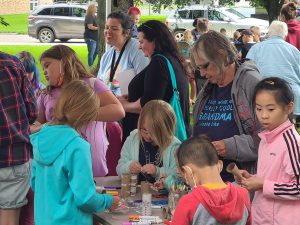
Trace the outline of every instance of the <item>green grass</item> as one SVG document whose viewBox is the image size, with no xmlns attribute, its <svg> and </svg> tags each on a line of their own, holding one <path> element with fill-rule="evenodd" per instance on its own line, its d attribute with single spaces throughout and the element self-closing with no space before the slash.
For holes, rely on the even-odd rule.
<svg viewBox="0 0 300 225">
<path fill-rule="evenodd" d="M 1 15 L 8 24 L 9 22 L 9 25 L 7 26 L 0 26 L 0 33 L 8 33 L 27 34 L 28 32 L 28 14 L 13 14 L 9 15 Z M 149 15 L 151 16 L 144 15 L 146 16 L 141 16 L 141 20 L 140 23 L 143 23 L 147 21 L 148 20 L 158 20 L 165 23 L 167 16 L 161 15 Z"/>
<path fill-rule="evenodd" d="M 143 16 L 142 14 L 140 21 L 140 25 L 141 24 L 149 20 L 158 20 L 164 23 L 166 20 L 167 16 L 163 15 L 155 15 L 145 16 L 147 15 Z"/>
<path fill-rule="evenodd" d="M 0 24 L 0 33 L 10 33 L 27 34 L 28 32 L 27 28 L 28 26 L 28 14 L 13 14 L 9 15 L 1 15 L 1 17 L 3 17 L 5 21 L 6 22 L 10 24 L 7 26 L 1 26 Z"/>
<path fill-rule="evenodd" d="M 34 57 L 36 60 L 37 64 L 40 74 L 41 81 L 45 84 L 47 83 L 44 76 L 39 60 L 41 55 L 43 52 L 51 47 L 51 45 L 36 46 L 32 45 L 0 45 L 1 52 L 5 52 L 12 55 L 15 55 L 21 51 L 27 51 L 31 53 Z M 70 46 L 77 54 L 86 67 L 88 66 L 87 57 L 87 47 L 85 46 Z M 96 58 L 95 63 L 98 62 Z"/>
</svg>

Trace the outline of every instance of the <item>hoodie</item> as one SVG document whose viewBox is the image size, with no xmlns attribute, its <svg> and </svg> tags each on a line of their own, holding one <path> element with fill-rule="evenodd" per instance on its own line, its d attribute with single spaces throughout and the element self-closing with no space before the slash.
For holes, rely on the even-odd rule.
<svg viewBox="0 0 300 225">
<path fill-rule="evenodd" d="M 298 20 L 292 19 L 294 20 L 289 20 L 286 22 L 288 27 L 288 34 L 286 38 L 286 41 L 294 46 L 300 51 L 300 22 L 296 21 Z"/>
<path fill-rule="evenodd" d="M 40 131 L 30 136 L 31 142 L 33 146 L 33 153 L 34 157 L 32 165 L 31 185 L 32 189 L 35 193 L 34 204 L 34 209 L 35 225 L 71 225 L 75 224 L 88 225 L 92 224 L 92 213 L 100 211 L 110 207 L 113 202 L 112 196 L 97 193 L 93 179 L 92 172 L 90 145 L 71 127 L 64 125 L 45 125 Z"/>
<path fill-rule="evenodd" d="M 223 140 L 225 144 L 226 152 L 225 159 L 229 159 L 238 161 L 242 169 L 244 169 L 252 173 L 256 173 L 257 149 L 258 151 L 259 140 L 257 133 L 262 128 L 254 112 L 252 100 L 252 97 L 254 93 L 254 89 L 261 79 L 258 69 L 253 61 L 248 61 L 237 65 L 237 69 L 233 81 L 231 91 L 231 95 L 233 102 L 233 111 L 234 119 L 239 130 L 239 135 L 235 135 L 232 137 L 227 138 Z M 195 125 L 199 119 L 200 114 L 206 105 L 211 93 L 213 84 L 212 84 L 207 81 L 199 93 L 193 109 L 193 114 Z M 195 132 L 195 128 L 193 131 L 193 136 L 200 135 Z"/>
<path fill-rule="evenodd" d="M 213 225 L 229 224 L 234 225 L 251 225 L 251 216 L 249 195 L 246 189 L 234 185 L 230 183 L 227 183 L 227 187 L 219 189 L 210 189 L 200 185 L 189 194 L 181 198 L 175 210 L 175 213 L 172 221 L 172 225 L 204 225 L 208 224 Z"/>
</svg>

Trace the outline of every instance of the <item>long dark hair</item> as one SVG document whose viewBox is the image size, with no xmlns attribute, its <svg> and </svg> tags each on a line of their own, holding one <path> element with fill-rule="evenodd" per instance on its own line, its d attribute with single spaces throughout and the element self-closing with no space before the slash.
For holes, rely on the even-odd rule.
<svg viewBox="0 0 300 225">
<path fill-rule="evenodd" d="M 138 32 L 142 32 L 144 35 L 145 39 L 146 39 L 151 42 L 154 42 L 155 46 L 155 51 L 160 52 L 167 53 L 171 55 L 176 57 L 180 63 L 184 61 L 179 51 L 177 44 L 173 35 L 165 24 L 159 21 L 155 20 L 149 20 L 138 27 Z"/>
</svg>

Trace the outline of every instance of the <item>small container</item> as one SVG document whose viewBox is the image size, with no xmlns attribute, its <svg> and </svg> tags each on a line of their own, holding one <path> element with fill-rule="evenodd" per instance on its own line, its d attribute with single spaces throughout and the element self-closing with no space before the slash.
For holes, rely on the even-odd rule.
<svg viewBox="0 0 300 225">
<path fill-rule="evenodd" d="M 151 203 L 152 195 L 149 193 L 144 193 L 142 196 L 142 215 L 145 216 L 151 216 L 152 212 Z"/>
</svg>

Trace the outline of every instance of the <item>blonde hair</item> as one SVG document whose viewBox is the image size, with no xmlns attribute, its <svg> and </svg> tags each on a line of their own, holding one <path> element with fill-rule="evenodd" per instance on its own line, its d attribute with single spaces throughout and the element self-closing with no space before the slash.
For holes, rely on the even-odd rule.
<svg viewBox="0 0 300 225">
<path fill-rule="evenodd" d="M 171 143 L 173 139 L 174 135 L 175 128 L 176 122 L 176 116 L 171 106 L 167 102 L 160 100 L 151 100 L 143 107 L 139 117 L 138 124 L 138 128 L 140 131 L 141 125 L 146 119 L 149 121 L 149 126 L 148 130 L 154 143 L 159 147 L 160 152 L 160 156 L 162 156 L 162 151 L 166 149 Z M 139 133 L 140 140 L 142 138 L 140 132 Z"/>
<path fill-rule="evenodd" d="M 193 36 L 191 31 L 189 30 L 185 30 L 183 33 L 183 41 L 188 42 L 188 43 L 193 41 Z"/>
<path fill-rule="evenodd" d="M 94 17 L 95 15 L 93 13 L 93 9 L 97 8 L 96 7 L 96 5 L 94 4 L 90 4 L 87 9 L 86 15 L 89 16 L 90 16 Z"/>
<path fill-rule="evenodd" d="M 88 78 L 92 77 L 92 76 L 87 70 L 73 49 L 65 45 L 55 45 L 50 48 L 41 54 L 40 60 L 41 62 L 44 58 L 48 58 L 55 59 L 61 61 L 61 68 L 63 75 L 63 83 L 66 84 L 73 80 L 77 79 Z M 48 86 L 46 91 L 50 91 L 56 87 Z"/>
<path fill-rule="evenodd" d="M 100 104 L 100 98 L 95 92 L 88 84 L 83 81 L 79 80 L 75 80 L 70 82 L 67 86 L 63 88 L 59 99 L 54 110 L 54 112 L 52 124 L 64 124 L 68 125 L 72 127 L 76 130 L 79 131 L 82 127 L 86 126 L 90 122 L 96 120 L 98 116 Z"/>
</svg>

